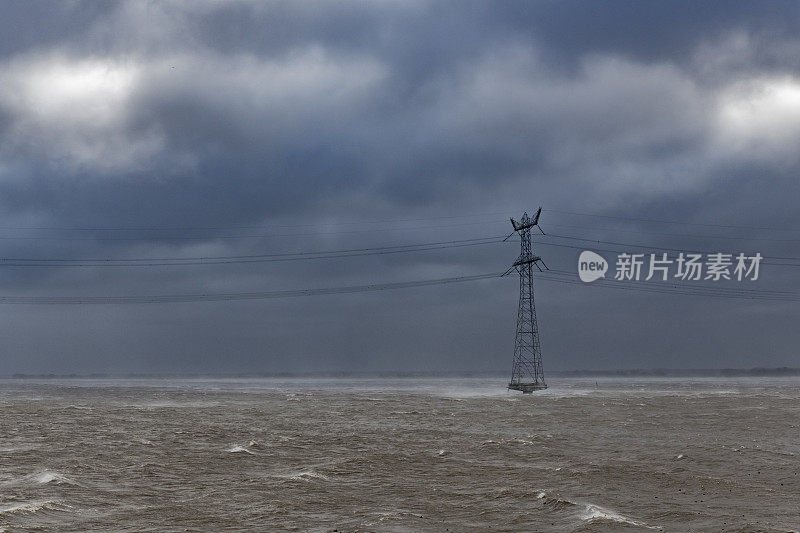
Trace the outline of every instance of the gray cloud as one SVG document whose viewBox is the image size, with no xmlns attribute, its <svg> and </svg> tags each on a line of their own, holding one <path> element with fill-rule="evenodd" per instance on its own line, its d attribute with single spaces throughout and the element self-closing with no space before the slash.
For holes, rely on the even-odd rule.
<svg viewBox="0 0 800 533">
<path fill-rule="evenodd" d="M 739 225 L 800 227 L 797 184 L 800 99 L 796 3 L 643 4 L 406 2 L 325 4 L 300 2 L 166 3 L 43 4 L 9 3 L 0 42 L 0 214 L 2 257 L 159 257 L 228 255 L 368 247 L 505 234 L 508 216 L 544 204 L 543 226 L 555 234 L 692 249 L 732 249 L 798 257 L 797 233 L 683 226 L 573 216 L 562 211 Z M 276 371 L 313 369 L 505 369 L 510 358 L 516 299 L 513 280 L 370 294 L 259 302 L 115 308 L 0 307 L 7 372 L 174 371 Z M 547 369 L 688 366 L 748 366 L 747 354 L 758 353 L 762 366 L 795 364 L 797 310 L 784 305 L 611 291 L 543 282 L 537 285 Z M 1 267 L 3 294 L 145 294 L 251 291 L 385 282 L 504 270 L 517 251 L 509 244 L 438 251 L 309 262 L 150 268 L 79 268 Z M 763 288 L 797 289 L 795 266 L 765 270 Z M 572 271 L 578 250 L 542 245 L 541 253 L 553 267 Z M 433 217 L 474 214 L 474 219 Z M 701 238 L 663 234 L 717 235 Z"/>
</svg>

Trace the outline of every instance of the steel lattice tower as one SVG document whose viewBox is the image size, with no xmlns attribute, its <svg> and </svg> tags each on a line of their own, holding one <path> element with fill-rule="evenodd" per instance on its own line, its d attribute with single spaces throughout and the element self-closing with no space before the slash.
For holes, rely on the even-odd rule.
<svg viewBox="0 0 800 533">
<path fill-rule="evenodd" d="M 512 226 L 521 239 L 521 254 L 507 273 L 516 270 L 520 276 L 520 292 L 512 373 L 508 389 L 529 393 L 547 388 L 544 378 L 539 333 L 534 302 L 533 283 L 533 268 L 534 264 L 541 272 L 540 262 L 546 267 L 540 257 L 533 255 L 531 243 L 531 228 L 538 225 L 538 221 L 541 211 L 541 206 L 532 220 L 525 212 L 519 223 L 511 218 Z"/>
</svg>

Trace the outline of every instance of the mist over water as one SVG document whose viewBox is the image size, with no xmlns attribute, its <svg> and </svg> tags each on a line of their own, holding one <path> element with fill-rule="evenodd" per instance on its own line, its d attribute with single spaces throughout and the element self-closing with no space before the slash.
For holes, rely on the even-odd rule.
<svg viewBox="0 0 800 533">
<path fill-rule="evenodd" d="M 800 378 L 550 379 L 550 389 L 528 396 L 507 392 L 502 378 L 316 379 L 7 380 L 0 382 L 0 530 L 88 531 L 288 530 L 309 531 L 604 531 L 633 530 L 794 531 L 800 527 L 800 445 L 796 438 L 800 424 Z"/>
</svg>

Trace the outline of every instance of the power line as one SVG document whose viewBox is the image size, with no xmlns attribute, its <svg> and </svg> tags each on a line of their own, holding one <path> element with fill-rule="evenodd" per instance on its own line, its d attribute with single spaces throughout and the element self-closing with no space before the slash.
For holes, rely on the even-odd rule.
<svg viewBox="0 0 800 533">
<path fill-rule="evenodd" d="M 152 304 L 252 300 L 357 293 L 410 288 L 468 282 L 500 277 L 502 273 L 489 273 L 476 275 L 403 282 L 324 288 L 253 292 L 201 294 L 145 295 L 139 296 L 0 296 L 0 304 L 15 305 L 91 305 L 114 304 Z"/>
<path fill-rule="evenodd" d="M 68 267 L 103 266 L 126 266 L 131 267 L 146 266 L 206 265 L 293 261 L 394 254 L 501 243 L 503 235 L 477 238 L 384 247 L 373 247 L 326 251 L 226 256 L 212 256 L 165 258 L 133 258 L 129 259 L 117 258 L 0 258 L 0 266 L 26 266 Z"/>
<path fill-rule="evenodd" d="M 668 294 L 691 296 L 699 296 L 732 299 L 739 299 L 763 301 L 794 302 L 800 301 L 800 297 L 784 297 L 765 295 L 735 294 L 703 292 L 674 289 L 666 289 L 655 287 L 636 287 L 638 286 L 626 287 L 616 286 L 610 283 L 605 283 L 601 281 L 591 283 L 591 287 L 598 287 L 642 292 Z M 585 283 L 575 280 L 538 276 L 546 281 L 576 285 L 586 285 Z"/>
<path fill-rule="evenodd" d="M 279 233 L 236 235 L 215 235 L 211 234 L 198 236 L 174 235 L 164 235 L 157 237 L 158 240 L 165 241 L 179 240 L 194 241 L 235 240 L 272 238 L 354 234 L 361 234 L 381 232 L 385 233 L 391 231 L 401 232 L 424 230 L 452 228 L 474 225 L 486 225 L 488 222 L 461 222 L 463 223 L 431 226 L 399 227 L 390 227 L 359 230 L 310 232 L 300 233 Z M 101 242 L 110 241 L 122 241 L 137 242 L 154 240 L 154 236 L 138 237 L 109 237 L 103 236 L 81 237 L 31 236 L 0 236 L 0 240 L 25 241 L 55 241 L 60 242 L 77 241 Z"/>
<path fill-rule="evenodd" d="M 681 237 L 715 239 L 731 240 L 754 241 L 781 242 L 800 243 L 800 239 L 777 239 L 761 237 L 733 236 L 718 235 L 686 234 L 654 231 L 648 230 L 628 230 L 613 228 L 593 226 L 589 227 L 564 224 L 550 224 L 549 222 L 548 227 L 568 228 L 571 229 L 590 230 L 607 231 L 622 233 L 629 233 L 643 235 L 655 235 Z"/>
<path fill-rule="evenodd" d="M 682 252 L 707 254 L 720 252 L 718 250 L 713 252 L 709 251 L 682 249 L 671 247 L 662 247 L 649 244 L 640 244 L 619 242 L 596 239 L 583 238 L 570 235 L 564 235 L 548 233 L 545 237 L 553 237 L 570 240 L 618 246 L 626 246 L 664 251 Z M 800 257 L 790 257 L 768 256 L 765 255 L 764 258 L 774 260 L 783 260 L 800 261 Z M 622 253 L 618 250 L 605 250 L 611 252 Z M 538 244 L 550 244 L 541 242 Z M 581 249 L 581 247 L 573 247 Z"/>
<path fill-rule="evenodd" d="M 537 241 L 536 246 L 544 246 L 564 248 L 579 250 L 586 250 L 588 246 L 580 246 L 549 242 Z M 611 253 L 617 254 L 626 253 L 621 250 L 594 247 L 590 247 L 593 251 Z M 800 264 L 792 263 L 786 263 L 766 262 L 762 261 L 761 265 L 778 266 L 784 266 L 795 267 L 800 266 Z M 674 249 L 675 252 L 680 250 Z"/>
<path fill-rule="evenodd" d="M 738 287 L 727 287 L 721 284 L 715 285 L 699 284 L 692 281 L 688 282 L 671 282 L 660 280 L 653 281 L 629 280 L 624 281 L 606 278 L 601 278 L 598 282 L 612 282 L 616 284 L 623 284 L 626 286 L 630 283 L 637 284 L 642 287 L 671 288 L 683 290 L 702 291 L 711 291 L 717 293 L 729 293 L 762 295 L 766 294 L 790 296 L 798 296 L 799 293 L 792 291 L 772 290 L 759 288 L 755 289 L 750 289 Z M 556 269 L 550 269 L 538 275 L 554 275 L 563 277 L 567 277 L 581 284 L 587 284 L 578 280 L 575 273 Z"/>
<path fill-rule="evenodd" d="M 0 266 L 17 267 L 95 267 L 99 266 L 132 267 L 210 265 L 279 262 L 383 255 L 475 246 L 500 243 L 501 235 L 476 238 L 381 247 L 371 247 L 321 251 L 262 254 L 212 256 L 172 257 L 126 258 L 38 258 L 20 257 L 0 258 Z M 549 233 L 539 239 L 554 238 L 603 245 L 630 247 L 652 250 L 709 254 L 716 252 L 675 248 L 644 244 L 596 239 L 559 234 Z M 776 266 L 800 266 L 798 263 L 783 263 L 774 261 L 800 261 L 800 257 L 776 256 L 764 255 L 765 264 Z M 539 240 L 537 243 L 542 245 L 584 250 L 586 246 L 576 246 Z M 624 253 L 619 249 L 596 248 L 597 252 Z"/>
<path fill-rule="evenodd" d="M 475 246 L 499 243 L 503 236 L 497 235 L 476 238 L 379 247 L 370 247 L 322 251 L 262 254 L 211 256 L 129 258 L 41 258 L 19 257 L 0 258 L 0 266 L 15 267 L 134 267 L 179 266 L 234 264 L 298 261 L 395 254 Z M 561 234 L 549 233 L 539 239 L 554 238 L 603 245 L 630 247 L 662 251 L 700 253 L 717 253 L 708 251 L 683 249 L 646 244 L 604 240 Z M 800 266 L 800 257 L 776 256 L 764 255 L 765 264 L 777 266 Z M 581 249 L 586 247 L 540 241 L 538 243 L 547 246 Z M 622 253 L 621 250 L 603 248 L 597 250 L 612 253 Z M 790 263 L 782 263 L 777 261 L 790 261 Z"/>
<path fill-rule="evenodd" d="M 370 220 L 339 222 L 328 222 L 312 224 L 271 224 L 232 226 L 118 226 L 114 227 L 102 226 L 8 226 L 0 227 L 0 230 L 72 231 L 200 231 L 251 229 L 287 228 L 304 227 L 317 227 L 321 225 L 330 226 L 389 224 L 465 218 L 472 218 L 501 215 L 507 212 L 494 212 L 492 213 L 481 213 L 432 217 L 409 219 L 392 219 Z"/>
<path fill-rule="evenodd" d="M 698 296 L 729 299 L 786 302 L 795 302 L 800 301 L 799 297 L 786 297 L 766 295 L 740 294 L 731 294 L 722 292 L 718 293 L 673 289 L 666 289 L 655 287 L 626 287 L 616 286 L 611 283 L 598 282 L 593 282 L 590 286 L 605 288 L 652 293 L 692 296 Z M 586 285 L 579 281 L 556 278 L 541 278 L 547 281 L 576 285 Z"/>
<path fill-rule="evenodd" d="M 547 211 L 578 216 L 612 219 L 646 222 L 683 225 L 711 227 L 734 229 L 750 229 L 780 231 L 788 231 L 800 233 L 800 229 L 778 227 L 756 226 L 731 225 L 707 223 L 689 222 L 669 220 L 631 217 L 590 213 L 584 213 L 572 211 L 555 209 L 549 208 Z"/>
<path fill-rule="evenodd" d="M 627 281 L 600 279 L 590 283 L 585 283 L 575 278 L 574 274 L 561 271 L 547 271 L 537 275 L 536 279 L 576 285 L 602 287 L 622 290 L 692 296 L 704 296 L 721 298 L 792 302 L 800 300 L 800 294 L 796 292 L 782 291 L 770 291 L 758 289 L 738 289 L 726 287 L 711 287 L 707 285 L 693 285 L 663 282 Z"/>
<path fill-rule="evenodd" d="M 538 241 L 536 243 L 537 246 L 545 246 L 565 248 L 577 250 L 586 250 L 588 246 L 578 246 L 559 243 L 550 243 Z M 783 263 L 771 261 L 762 261 L 761 265 L 777 266 L 796 267 L 800 266 L 798 263 Z M 600 248 L 592 246 L 591 249 L 592 251 L 618 254 L 629 253 L 621 250 L 604 248 Z M 676 248 L 675 251 L 679 251 Z"/>
<path fill-rule="evenodd" d="M 131 296 L 0 296 L 0 304 L 9 305 L 108 305 L 190 303 L 225 301 L 257 300 L 294 297 L 360 293 L 469 282 L 502 277 L 502 273 L 489 273 L 476 275 L 402 282 L 322 288 L 255 292 L 153 295 Z M 720 298 L 791 302 L 800 301 L 800 293 L 785 291 L 771 291 L 759 289 L 737 289 L 726 287 L 713 287 L 706 285 L 691 286 L 687 284 L 656 282 L 629 282 L 601 279 L 589 284 L 580 281 L 574 277 L 574 273 L 558 270 L 551 270 L 536 275 L 535 279 L 574 285 L 610 288 L 621 290 L 692 296 L 704 296 Z"/>
<path fill-rule="evenodd" d="M 215 226 L 3 226 L 0 230 L 67 231 L 91 232 L 132 231 L 152 232 L 163 231 L 208 231 L 305 227 L 361 225 L 390 224 L 471 218 L 503 215 L 510 211 L 489 212 L 430 217 L 370 220 L 331 222 L 308 224 L 271 224 Z M 800 233 L 800 229 L 765 226 L 751 226 L 693 222 L 612 215 L 549 208 L 545 211 L 575 216 L 653 223 L 723 228 L 730 229 L 750 229 L 776 231 L 786 231 Z M 217 238 L 256 238 L 270 236 L 284 236 L 305 235 L 307 234 L 287 234 L 217 236 Z M 0 239 L 23 239 L 84 240 L 52 237 L 0 237 Z M 140 240 L 135 238 L 101 238 L 87 240 Z M 455 225 L 429 227 L 454 227 L 466 224 L 460 223 Z M 349 231 L 328 232 L 322 233 L 352 233 Z M 356 232 L 384 231 L 383 230 L 361 230 Z M 428 229 L 427 226 L 404 229 Z M 723 236 L 708 236 L 718 238 L 734 238 Z M 183 237 L 203 239 L 207 237 Z M 779 241 L 784 239 L 768 239 Z M 792 242 L 797 239 L 787 239 Z"/>
</svg>

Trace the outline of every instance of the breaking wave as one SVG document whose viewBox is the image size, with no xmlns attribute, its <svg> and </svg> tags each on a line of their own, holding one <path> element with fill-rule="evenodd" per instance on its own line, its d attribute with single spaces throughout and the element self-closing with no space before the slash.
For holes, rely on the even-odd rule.
<svg viewBox="0 0 800 533">
<path fill-rule="evenodd" d="M 279 475 L 278 477 L 289 480 L 296 481 L 312 481 L 316 480 L 329 481 L 329 477 L 319 473 L 309 470 L 307 471 L 303 471 L 296 473 L 283 475 Z"/>
<path fill-rule="evenodd" d="M 652 529 L 658 529 L 658 526 L 650 526 L 641 521 L 625 516 L 608 509 L 592 504 L 587 504 L 581 515 L 582 520 L 591 523 L 601 521 L 625 524 Z"/>
<path fill-rule="evenodd" d="M 548 496 L 546 492 L 540 491 L 537 495 L 537 499 L 542 500 L 545 507 L 553 511 L 558 511 L 562 512 L 566 511 L 576 513 L 578 518 L 582 521 L 589 524 L 596 523 L 608 522 L 620 524 L 625 524 L 648 529 L 658 529 L 660 526 L 651 526 L 641 521 L 621 514 L 609 509 L 590 503 L 583 504 L 564 499 Z"/>
<path fill-rule="evenodd" d="M 63 484 L 70 485 L 79 485 L 79 483 L 60 473 L 46 469 L 22 477 L 6 481 L 1 485 L 8 487 L 24 485 L 41 485 L 54 484 L 59 485 Z"/>
<path fill-rule="evenodd" d="M 258 446 L 257 441 L 251 440 L 245 445 L 238 445 L 236 444 L 226 450 L 227 452 L 232 453 L 243 453 L 251 455 L 255 455 L 251 448 L 257 448 Z"/>
<path fill-rule="evenodd" d="M 4 516 L 18 514 L 27 514 L 36 512 L 42 510 L 54 510 L 63 511 L 71 509 L 71 506 L 59 502 L 54 500 L 48 500 L 42 501 L 27 502 L 15 504 L 4 507 L 0 507 L 0 516 Z"/>
<path fill-rule="evenodd" d="M 32 475 L 34 481 L 39 484 L 50 484 L 48 483 L 77 485 L 76 482 L 57 472 L 49 470 L 45 470 Z"/>
<path fill-rule="evenodd" d="M 240 445 L 235 445 L 230 448 L 229 447 L 226 451 L 230 453 L 244 453 L 252 455 L 255 453 L 245 447 Z"/>
</svg>

